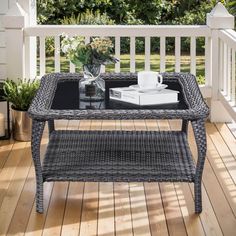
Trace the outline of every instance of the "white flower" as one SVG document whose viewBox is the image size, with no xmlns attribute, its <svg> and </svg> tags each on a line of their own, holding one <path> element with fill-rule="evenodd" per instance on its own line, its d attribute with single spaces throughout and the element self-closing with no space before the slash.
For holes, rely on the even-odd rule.
<svg viewBox="0 0 236 236">
<path fill-rule="evenodd" d="M 71 45 L 71 49 L 74 50 L 76 50 L 79 43 L 80 42 L 74 41 L 72 41 Z"/>
<path fill-rule="evenodd" d="M 68 39 L 69 38 L 67 34 L 64 32 L 60 35 L 65 39 Z"/>
<path fill-rule="evenodd" d="M 63 53 L 67 53 L 69 51 L 70 47 L 70 45 L 66 44 L 68 45 L 63 45 L 61 49 L 62 49 Z"/>
</svg>

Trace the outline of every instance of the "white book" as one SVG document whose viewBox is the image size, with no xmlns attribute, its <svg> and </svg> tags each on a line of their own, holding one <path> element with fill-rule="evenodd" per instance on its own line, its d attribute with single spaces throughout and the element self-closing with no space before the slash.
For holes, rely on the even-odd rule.
<svg viewBox="0 0 236 236">
<path fill-rule="evenodd" d="M 110 99 L 126 102 L 138 105 L 153 105 L 164 104 L 177 103 L 178 101 L 178 95 L 179 91 L 172 90 L 168 89 L 164 89 L 159 91 L 149 90 L 151 91 L 141 92 L 136 90 L 128 87 L 123 87 L 121 88 L 111 88 L 110 91 Z"/>
</svg>

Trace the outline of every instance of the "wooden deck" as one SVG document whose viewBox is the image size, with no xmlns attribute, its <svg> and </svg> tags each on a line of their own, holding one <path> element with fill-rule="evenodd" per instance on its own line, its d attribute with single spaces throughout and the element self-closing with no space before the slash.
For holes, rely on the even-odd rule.
<svg viewBox="0 0 236 236">
<path fill-rule="evenodd" d="M 0 235 L 64 235 L 69 236 L 73 235 L 88 236 L 92 235 L 107 236 L 112 235 L 116 236 L 133 235 L 143 236 L 154 235 L 191 235 L 195 236 L 202 235 L 225 235 L 232 236 L 236 234 L 236 129 L 231 125 L 206 123 L 207 133 L 208 149 L 203 178 L 203 211 L 199 216 L 194 214 L 193 185 L 185 183 L 83 183 L 76 182 L 45 183 L 44 194 L 44 204 L 45 214 L 36 214 L 34 201 L 35 187 L 35 176 L 31 158 L 30 142 L 1 141 L 0 154 Z M 60 121 L 59 127 L 86 129 L 147 129 L 154 130 L 159 128 L 168 130 L 180 125 L 178 121 L 84 121 L 78 122 L 72 121 L 68 122 Z M 189 137 L 194 157 L 196 161 L 196 148 L 190 126 Z M 47 133 L 46 130 L 42 142 L 42 153 L 46 151 Z"/>
</svg>

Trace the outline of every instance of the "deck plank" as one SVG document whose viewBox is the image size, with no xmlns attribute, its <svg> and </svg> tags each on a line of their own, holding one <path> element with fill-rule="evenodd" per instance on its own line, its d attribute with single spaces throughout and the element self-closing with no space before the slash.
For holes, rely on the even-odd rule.
<svg viewBox="0 0 236 236">
<path fill-rule="evenodd" d="M 225 166 L 223 161 L 216 148 L 211 138 L 207 134 L 207 139 L 208 147 L 207 154 L 209 163 L 217 178 L 223 191 L 226 198 L 234 214 L 235 217 L 236 215 L 236 194 L 235 196 L 236 190 L 236 186 L 230 174 Z M 231 145 L 227 143 L 229 147 Z"/>
<path fill-rule="evenodd" d="M 15 172 L 16 171 L 19 164 L 24 155 L 25 151 L 26 144 L 24 141 L 23 143 L 19 142 L 15 142 L 9 155 L 7 159 L 4 163 L 4 168 L 1 170 L 0 175 L 0 190 L 1 188 L 0 195 L 0 206 L 1 206 L 8 189 Z"/>
<path fill-rule="evenodd" d="M 14 143 L 14 141 L 12 140 L 2 140 L 0 144 L 0 173 L 8 159 L 8 157 L 12 150 Z"/>
<path fill-rule="evenodd" d="M 83 202 L 84 183 L 80 182 L 70 182 L 69 184 L 68 193 L 66 201 L 65 211 L 62 225 L 61 234 L 63 236 L 63 235 L 68 236 L 66 235 L 74 236 L 72 235 L 77 236 L 79 233 L 81 221 L 82 206 Z M 70 120 L 68 123 L 67 130 L 74 130 L 83 129 L 83 122 L 81 122 L 77 120 Z"/>
<path fill-rule="evenodd" d="M 48 182 L 44 183 L 44 214 L 38 214 L 36 211 L 36 205 L 35 200 L 29 217 L 28 222 L 25 233 L 26 236 L 37 236 L 42 235 L 42 233 L 47 214 L 47 212 L 51 196 L 52 191 L 54 184 L 51 182 Z M 43 157 L 45 153 L 46 149 L 46 145 L 48 142 L 48 135 L 47 130 L 46 128 L 42 139 L 40 153 L 41 151 L 41 157 Z M 32 191 L 34 195 L 35 193 L 36 188 L 32 188 L 31 191 Z M 35 178 L 34 176 L 34 180 L 35 182 Z"/>
<path fill-rule="evenodd" d="M 167 226 L 166 219 L 163 207 L 162 198 L 160 192 L 159 184 L 157 183 L 144 183 L 145 193 L 147 205 L 147 209 L 150 226 L 150 230 L 152 235 L 163 236 L 168 235 L 168 230 Z"/>
<path fill-rule="evenodd" d="M 156 130 L 157 132 L 158 128 L 158 125 L 157 120 L 145 120 L 145 123 L 147 130 L 154 131 Z"/>
<path fill-rule="evenodd" d="M 133 234 L 132 226 L 131 211 L 129 193 L 129 185 L 128 183 L 124 183 L 120 182 L 122 183 L 114 183 L 114 191 L 115 211 L 115 225 L 116 235 L 119 236 L 132 236 Z"/>
<path fill-rule="evenodd" d="M 102 130 L 116 130 L 116 123 L 112 120 L 103 120 L 102 123 Z"/>
<path fill-rule="evenodd" d="M 29 218 L 34 202 L 35 195 L 33 190 L 36 188 L 35 185 L 35 176 L 34 167 L 35 166 L 31 165 L 29 173 L 26 180 L 16 208 L 9 227 L 8 230 L 8 235 L 24 235 L 25 230 L 27 226 Z"/>
<path fill-rule="evenodd" d="M 220 184 L 215 176 L 213 171 L 210 169 L 210 165 L 207 161 L 205 165 L 205 170 L 203 176 L 206 189 L 212 204 L 219 223 L 223 232 L 224 235 L 232 235 L 235 233 L 236 229 L 236 219 L 223 191 L 220 185 Z M 209 124 L 207 124 L 207 130 L 210 137 L 215 143 L 215 146 L 217 150 L 221 156 L 222 160 L 225 159 L 224 162 L 227 168 L 229 173 L 232 174 L 226 164 L 229 161 L 228 158 L 232 159 L 232 153 L 230 156 L 230 152 L 220 136 L 220 134 L 213 131 L 217 128 L 215 127 L 209 126 Z M 219 140 L 223 141 L 222 142 L 220 146 L 219 145 Z M 227 221 L 223 222 L 225 217 L 227 218 Z M 217 192 L 217 194 L 214 193 Z M 224 222 L 223 224 L 221 223 Z"/>
<path fill-rule="evenodd" d="M 179 205 L 175 190 L 174 185 L 173 183 L 160 183 L 160 192 L 161 192 L 164 209 L 165 214 L 167 222 L 167 224 L 169 235 L 182 236 L 187 235 L 187 234 L 184 222 Z"/>
<path fill-rule="evenodd" d="M 16 167 L 13 163 L 14 174 L 11 179 L 9 186 L 3 197 L 2 202 L 2 204 L 0 210 L 0 220 L 1 224 L 0 229 L 0 235 L 4 235 L 6 234 L 12 218 L 16 209 L 18 200 L 19 199 L 27 176 L 32 162 L 31 157 L 29 154 L 30 147 L 30 143 L 24 143 L 24 144 L 22 148 L 25 147 L 24 149 L 18 150 L 18 156 L 16 151 L 12 154 L 15 155 L 19 160 L 16 162 L 19 163 Z M 3 183 L 6 177 L 4 175 L 4 178 L 0 180 L 2 181 Z"/>
<path fill-rule="evenodd" d="M 186 229 L 188 235 L 194 235 L 192 236 L 199 235 L 205 235 L 204 229 L 203 227 L 199 216 L 195 214 L 194 201 L 194 197 L 190 189 L 190 185 L 194 185 L 193 184 L 181 183 L 175 183 L 174 185 L 177 197 L 180 207 Z M 176 130 L 180 130 L 181 128 L 181 122 L 177 120 L 171 120 L 170 122 L 169 120 L 169 125 L 170 129 Z M 194 154 L 192 155 L 196 156 L 196 148 L 193 147 L 192 153 L 193 152 Z M 193 140 L 190 140 L 191 144 L 194 144 Z M 191 138 L 190 136 L 189 139 Z"/>
<path fill-rule="evenodd" d="M 235 158 L 232 153 L 229 149 L 227 144 L 224 141 L 224 140 L 219 132 L 218 133 L 216 128 L 213 124 L 207 123 L 209 124 L 206 124 L 207 131 L 209 136 L 212 140 L 213 141 L 216 148 L 216 149 L 221 157 L 223 162 L 231 176 L 234 182 L 235 185 L 236 183 L 236 162 Z"/>
<path fill-rule="evenodd" d="M 51 198 L 51 195 L 54 185 L 52 182 L 46 183 L 44 183 L 44 214 L 40 214 L 36 212 L 36 206 L 35 201 L 30 215 L 30 216 L 28 220 L 28 224 L 26 229 L 25 232 L 25 236 L 41 236 L 44 228 L 45 226 L 45 221 L 47 216 L 47 212 L 49 207 L 49 203 Z M 32 190 L 35 194 L 35 189 L 33 189 Z"/>
<path fill-rule="evenodd" d="M 114 202 L 113 183 L 111 182 L 105 182 L 107 183 L 101 182 L 103 183 L 99 183 L 99 203 L 98 222 L 98 235 L 102 235 L 113 236 L 115 235 L 115 228 L 114 209 Z"/>
<path fill-rule="evenodd" d="M 200 218 L 204 231 L 207 235 L 223 235 L 217 218 L 215 212 L 208 195 L 204 183 L 208 181 L 207 176 L 204 175 L 205 172 L 209 173 L 206 170 L 206 165 L 207 161 L 206 159 L 205 167 L 203 173 L 202 195 L 203 212 L 200 214 Z M 197 148 L 195 142 L 191 125 L 190 125 L 188 134 L 191 152 L 192 152 L 195 163 L 197 160 Z M 179 129 L 181 125 L 180 121 L 173 120 L 169 122 L 172 129 Z M 189 184 L 190 187 L 193 198 L 194 198 L 194 193 L 193 184 Z M 194 204 L 194 203 L 195 202 L 191 203 Z"/>
<path fill-rule="evenodd" d="M 85 183 L 84 194 L 82 212 L 82 216 L 80 230 L 80 236 L 92 236 L 97 235 L 97 230 L 98 210 L 98 193 L 99 189 L 98 187 L 98 183 L 91 182 L 87 182 Z"/>
<path fill-rule="evenodd" d="M 65 211 L 64 217 L 62 225 L 61 235 L 67 236 L 68 235 L 72 236 L 76 236 L 79 234 L 81 219 L 81 215 L 83 200 L 84 183 L 78 182 L 71 182 L 69 185 L 68 193 Z"/>
<path fill-rule="evenodd" d="M 224 141 L 227 145 L 230 150 L 234 156 L 235 158 L 236 156 L 236 141 L 234 136 L 232 132 L 229 128 L 225 123 L 216 123 L 215 125 L 218 131 L 224 140 Z M 209 123 L 209 124 L 206 125 L 213 125 Z"/>
<path fill-rule="evenodd" d="M 146 201 L 144 190 L 144 187 L 143 183 L 129 183 L 130 195 L 130 199 L 131 213 L 133 230 L 133 234 L 136 235 L 151 236 L 150 227 L 148 217 Z M 146 125 L 145 120 L 134 120 L 132 125 L 131 130 L 136 130 L 138 131 L 147 129 Z"/>
<path fill-rule="evenodd" d="M 115 211 L 114 206 L 114 194 L 113 183 L 110 182 L 106 183 L 102 182 L 100 183 L 99 184 L 99 193 L 98 220 L 98 225 L 97 234 L 100 235 L 114 236 L 115 234 L 115 222 L 114 215 Z M 92 129 L 101 130 L 109 130 L 113 129 L 114 130 L 116 126 L 114 122 L 107 121 L 103 121 L 99 120 L 101 121 L 92 121 L 91 128 Z"/>
<path fill-rule="evenodd" d="M 56 182 L 53 187 L 48 208 L 46 215 L 44 226 L 42 233 L 43 236 L 57 235 L 61 234 L 66 204 L 67 197 L 68 193 L 69 183 L 67 182 Z M 60 120 L 62 121 L 55 121 L 55 128 L 64 130 L 69 128 L 68 127 L 70 121 L 64 120 Z"/>
<path fill-rule="evenodd" d="M 164 210 L 166 217 L 169 234 L 170 235 L 183 235 L 181 236 L 187 235 L 187 233 L 181 211 L 174 185 L 173 183 L 160 183 L 160 189 L 162 196 L 164 208 Z M 167 120 L 161 120 L 157 122 L 160 129 L 161 130 L 170 130 L 170 126 Z"/>
<path fill-rule="evenodd" d="M 62 226 L 65 208 L 68 189 L 68 183 L 62 182 L 56 182 L 54 185 L 51 198 L 50 200 L 49 207 L 47 214 L 43 231 L 42 235 L 45 236 L 60 235 Z"/>
<path fill-rule="evenodd" d="M 131 214 L 132 220 L 133 232 L 134 236 L 139 235 L 147 236 L 151 236 L 150 228 L 149 223 L 147 209 L 143 183 L 129 183 L 130 189 L 130 198 Z"/>
<path fill-rule="evenodd" d="M 191 192 L 189 185 L 190 184 L 184 183 L 176 183 L 174 184 L 181 211 L 184 221 L 187 233 L 187 235 L 192 236 L 199 235 L 197 236 L 205 235 L 204 229 L 201 222 L 200 217 L 196 214 L 195 213 L 194 204 L 194 199 Z"/>
</svg>

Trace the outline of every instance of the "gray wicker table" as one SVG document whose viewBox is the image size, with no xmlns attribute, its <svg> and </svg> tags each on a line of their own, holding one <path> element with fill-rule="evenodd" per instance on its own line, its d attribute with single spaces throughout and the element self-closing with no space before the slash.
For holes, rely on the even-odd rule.
<svg viewBox="0 0 236 236">
<path fill-rule="evenodd" d="M 199 214 L 202 210 L 201 189 L 202 174 L 206 153 L 206 147 L 205 120 L 209 114 L 209 110 L 203 99 L 194 75 L 184 73 L 163 73 L 164 84 L 168 84 L 169 88 L 177 88 L 180 92 L 180 102 L 176 105 L 144 107 L 122 106 L 110 103 L 106 93 L 105 109 L 93 110 L 81 110 L 75 100 L 78 96 L 78 84 L 81 74 L 56 73 L 47 75 L 42 78 L 40 87 L 28 111 L 33 120 L 32 135 L 32 156 L 35 166 L 37 186 L 36 193 L 36 211 L 43 214 L 43 182 L 48 181 L 147 181 L 193 182 L 195 191 L 195 212 Z M 91 131 L 67 130 L 55 130 L 54 121 L 59 119 L 76 120 L 91 119 L 182 119 L 182 129 L 174 131 Z M 106 84 L 106 91 L 110 87 L 117 87 L 137 83 L 137 74 L 114 74 L 103 74 Z M 198 159 L 196 165 L 193 161 L 187 138 L 188 122 L 192 124 L 198 152 Z M 48 122 L 49 130 L 49 142 L 45 156 L 41 164 L 40 155 L 40 145 L 43 131 L 46 122 Z M 65 95 L 66 89 L 69 94 Z"/>
</svg>

